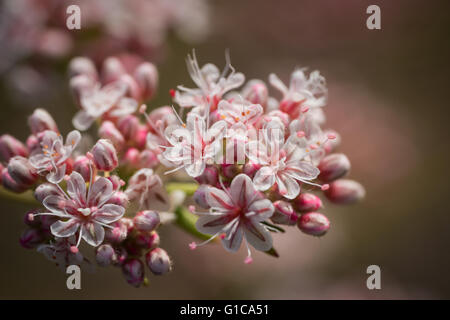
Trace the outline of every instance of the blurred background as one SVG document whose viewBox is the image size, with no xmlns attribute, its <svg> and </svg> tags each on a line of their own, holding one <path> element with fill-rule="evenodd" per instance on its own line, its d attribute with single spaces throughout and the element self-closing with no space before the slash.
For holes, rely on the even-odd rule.
<svg viewBox="0 0 450 320">
<path fill-rule="evenodd" d="M 125 51 L 137 52 L 157 64 L 160 74 L 160 91 L 150 105 L 154 107 L 170 103 L 169 89 L 179 84 L 192 85 L 185 67 L 185 56 L 195 47 L 200 64 L 211 62 L 221 67 L 225 65 L 224 52 L 229 47 L 233 66 L 248 77 L 266 80 L 269 73 L 275 72 L 286 82 L 295 67 L 318 69 L 326 77 L 329 89 L 329 102 L 326 108 L 327 126 L 339 131 L 343 141 L 340 149 L 353 162 L 350 178 L 360 181 L 366 188 L 367 196 L 364 202 L 350 207 L 328 205 L 322 210 L 331 219 L 332 229 L 321 239 L 309 237 L 293 227 L 285 235 L 275 235 L 275 243 L 281 257 L 277 259 L 255 252 L 253 265 L 247 266 L 241 262 L 247 253 L 229 254 L 220 245 L 210 245 L 191 252 L 187 245 L 193 238 L 174 226 L 161 229 L 161 245 L 174 258 L 173 273 L 162 277 L 150 276 L 149 287 L 135 289 L 127 284 L 117 268 L 98 269 L 95 273 L 82 273 L 82 290 L 69 291 L 66 287 L 66 275 L 37 252 L 21 248 L 18 239 L 24 227 L 22 220 L 28 206 L 0 199 L 1 222 L 0 227 L 0 298 L 7 299 L 364 299 L 383 299 L 450 298 L 450 210 L 448 178 L 450 158 L 448 121 L 450 114 L 448 102 L 450 2 L 446 1 L 285 0 L 207 1 L 155 1 L 164 4 L 144 9 L 137 1 L 114 1 L 106 8 L 97 1 L 48 1 L 4 1 L 2 6 L 0 28 L 0 123 L 1 133 L 10 133 L 23 140 L 27 137 L 26 119 L 35 107 L 45 108 L 54 116 L 63 132 L 71 130 L 71 120 L 76 110 L 69 93 L 65 68 L 72 55 L 86 54 L 100 61 L 103 57 Z M 82 30 L 68 31 L 65 27 L 65 8 L 70 4 L 79 4 L 82 12 Z M 381 7 L 381 30 L 368 30 L 366 9 L 371 3 Z M 381 268 L 381 290 L 368 290 L 366 268 L 373 263 Z M 18 5 L 7 7 L 12 2 L 25 4 L 22 8 Z"/>
</svg>

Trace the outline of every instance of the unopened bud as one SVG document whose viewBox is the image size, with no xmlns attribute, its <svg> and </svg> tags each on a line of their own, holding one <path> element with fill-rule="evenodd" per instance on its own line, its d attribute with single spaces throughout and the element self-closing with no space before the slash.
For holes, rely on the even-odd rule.
<svg viewBox="0 0 450 320">
<path fill-rule="evenodd" d="M 247 83 L 243 90 L 243 98 L 254 104 L 259 104 L 264 107 L 266 106 L 268 98 L 268 89 L 266 85 L 263 81 L 257 80 L 252 80 Z"/>
<path fill-rule="evenodd" d="M 136 259 L 131 259 L 127 261 L 122 265 L 122 271 L 125 278 L 127 282 L 131 285 L 135 287 L 138 287 L 143 283 L 144 279 L 144 266 L 142 262 L 140 260 Z"/>
<path fill-rule="evenodd" d="M 149 252 L 145 255 L 147 265 L 151 272 L 156 275 L 162 275 L 171 271 L 172 267 L 172 263 L 171 260 L 166 251 L 160 248 L 156 248 Z"/>
<path fill-rule="evenodd" d="M 332 154 L 325 157 L 320 163 L 318 167 L 320 173 L 318 177 L 321 181 L 326 182 L 330 182 L 340 178 L 344 176 L 349 172 L 350 168 L 350 162 L 348 158 L 343 154 Z"/>
<path fill-rule="evenodd" d="M 114 228 L 110 228 L 106 229 L 105 236 L 105 240 L 112 243 L 119 243 L 126 239 L 126 238 L 128 234 L 128 228 L 127 224 L 122 221 L 126 218 L 123 218 L 118 221 L 117 221 L 110 225 Z"/>
<path fill-rule="evenodd" d="M 193 196 L 193 198 L 196 204 L 200 207 L 204 209 L 209 209 L 210 207 L 206 200 L 206 191 L 208 187 L 208 185 L 204 184 L 198 187 Z"/>
<path fill-rule="evenodd" d="M 146 62 L 139 65 L 136 69 L 134 73 L 134 77 L 136 80 L 140 88 L 142 93 L 142 97 L 144 101 L 150 99 L 154 94 L 158 85 L 158 72 L 155 66 L 148 62 Z"/>
<path fill-rule="evenodd" d="M 16 181 L 19 185 L 23 185 L 25 187 L 31 186 L 37 181 L 38 177 L 37 173 L 34 167 L 30 163 L 28 159 L 20 156 L 17 156 L 10 159 L 8 166 L 8 172 L 11 178 Z"/>
<path fill-rule="evenodd" d="M 298 212 L 303 213 L 315 211 L 322 207 L 322 203 L 321 199 L 317 196 L 313 194 L 309 193 L 301 193 L 294 201 L 294 205 L 295 207 Z"/>
<path fill-rule="evenodd" d="M 124 207 L 126 207 L 129 201 L 129 199 L 127 195 L 123 192 L 121 191 L 117 191 L 108 201 L 109 204 L 115 204 Z"/>
<path fill-rule="evenodd" d="M 22 234 L 19 240 L 21 246 L 27 249 L 31 249 L 35 248 L 42 243 L 44 239 L 43 238 L 42 234 L 36 229 L 26 229 Z"/>
<path fill-rule="evenodd" d="M 99 135 L 101 138 L 110 140 L 114 145 L 117 150 L 121 150 L 125 142 L 123 135 L 121 133 L 112 122 L 108 121 L 104 121 L 106 122 L 103 122 L 99 130 Z"/>
<path fill-rule="evenodd" d="M 141 233 L 135 238 L 136 245 L 144 249 L 148 250 L 152 250 L 158 247 L 160 243 L 160 239 L 158 234 L 155 232 L 147 233 L 149 232 L 145 233 Z"/>
<path fill-rule="evenodd" d="M 121 75 L 126 73 L 126 71 L 123 65 L 119 59 L 115 57 L 110 57 L 105 60 L 104 61 L 102 68 L 101 77 L 102 75 L 102 82 L 106 84 L 117 80 Z"/>
<path fill-rule="evenodd" d="M 91 171 L 91 167 L 89 158 L 83 155 L 82 156 L 78 156 L 75 160 L 73 164 L 73 171 L 80 173 L 83 178 L 86 182 L 90 182 Z"/>
<path fill-rule="evenodd" d="M 213 186 L 217 185 L 217 184 L 219 180 L 219 173 L 217 168 L 213 166 L 207 166 L 201 176 L 195 178 L 197 182 L 198 182 L 202 184 L 208 184 Z M 229 167 L 228 171 L 232 171 L 231 167 L 230 169 Z"/>
<path fill-rule="evenodd" d="M 28 155 L 28 151 L 24 144 L 12 136 L 7 134 L 0 136 L 0 160 L 4 160 L 2 161 L 7 162 L 13 157 L 16 156 L 20 156 L 27 157 Z"/>
<path fill-rule="evenodd" d="M 295 225 L 298 219 L 298 215 L 297 214 L 289 203 L 285 201 L 280 200 L 273 203 L 275 209 L 274 213 L 271 218 L 271 219 L 274 223 L 286 225 Z"/>
<path fill-rule="evenodd" d="M 120 76 L 118 81 L 122 82 L 126 85 L 126 89 L 125 96 L 132 98 L 137 101 L 141 102 L 141 91 L 135 79 L 128 74 L 124 74 Z"/>
<path fill-rule="evenodd" d="M 155 211 L 145 210 L 147 211 L 142 211 L 138 213 L 137 214 L 133 219 L 134 224 L 136 228 L 140 231 L 151 231 L 155 230 L 160 223 L 160 219 L 159 214 Z"/>
<path fill-rule="evenodd" d="M 116 262 L 117 258 L 116 254 L 112 246 L 108 244 L 101 244 L 96 250 L 96 258 L 97 264 L 103 267 L 106 267 Z"/>
<path fill-rule="evenodd" d="M 243 168 L 243 172 L 251 178 L 253 178 L 254 177 L 256 173 L 261 167 L 259 164 L 256 164 L 248 162 L 248 163 L 245 164 Z"/>
<path fill-rule="evenodd" d="M 58 128 L 53 118 L 46 110 L 42 109 L 39 108 L 34 111 L 32 115 L 28 118 L 28 124 L 30 128 L 32 133 L 35 135 L 41 132 L 48 130 L 58 132 Z"/>
<path fill-rule="evenodd" d="M 127 165 L 133 167 L 133 168 L 137 168 L 139 167 L 140 159 L 140 153 L 138 149 L 134 148 L 129 148 L 126 152 L 123 160 Z"/>
<path fill-rule="evenodd" d="M 128 115 L 128 116 L 122 118 L 118 121 L 117 128 L 122 134 L 125 140 L 132 140 L 135 138 L 139 125 L 139 120 L 136 116 L 132 115 Z"/>
<path fill-rule="evenodd" d="M 330 222 L 328 218 L 324 215 L 320 213 L 314 212 L 310 212 L 300 216 L 297 224 L 299 229 L 303 232 L 309 235 L 318 236 L 322 236 L 329 230 L 330 226 Z"/>
<path fill-rule="evenodd" d="M 35 199 L 39 201 L 39 202 L 43 202 L 45 198 L 51 195 L 55 195 L 64 197 L 64 195 L 60 189 L 55 185 L 50 183 L 43 183 L 38 186 L 35 190 L 34 195 Z"/>
<path fill-rule="evenodd" d="M 90 92 L 95 87 L 96 83 L 92 78 L 86 75 L 79 75 L 70 79 L 69 85 L 70 91 L 72 94 L 77 105 L 80 106 L 82 97 L 86 92 Z"/>
<path fill-rule="evenodd" d="M 25 186 L 16 182 L 10 175 L 7 168 L 2 169 L 2 178 L 0 179 L 4 188 L 12 192 L 21 193 L 28 189 L 28 186 Z"/>
<path fill-rule="evenodd" d="M 159 164 L 159 160 L 157 156 L 153 151 L 147 149 L 140 152 L 139 157 L 138 163 L 140 168 L 152 168 Z"/>
<path fill-rule="evenodd" d="M 69 77 L 71 78 L 75 76 L 81 75 L 85 75 L 90 77 L 94 80 L 97 80 L 98 76 L 98 74 L 95 66 L 92 60 L 88 58 L 84 57 L 76 57 L 71 60 L 68 68 L 69 72 Z"/>
<path fill-rule="evenodd" d="M 104 171 L 111 171 L 115 169 L 118 165 L 118 159 L 116 150 L 113 145 L 109 140 L 104 139 L 100 139 L 94 146 L 91 152 L 93 157 L 93 161 L 97 169 Z"/>
<path fill-rule="evenodd" d="M 231 179 L 235 176 L 237 175 L 238 169 L 236 165 L 232 164 L 222 164 L 222 173 L 225 178 Z"/>
<path fill-rule="evenodd" d="M 337 204 L 352 204 L 357 202 L 364 198 L 365 194 L 365 190 L 363 186 L 359 183 L 353 180 L 345 179 L 340 179 L 331 183 L 329 189 L 325 191 L 325 194 L 330 201 Z"/>
</svg>

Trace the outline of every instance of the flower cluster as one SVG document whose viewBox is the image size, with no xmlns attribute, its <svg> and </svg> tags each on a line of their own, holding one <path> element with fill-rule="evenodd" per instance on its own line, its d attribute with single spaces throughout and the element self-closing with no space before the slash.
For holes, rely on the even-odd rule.
<svg viewBox="0 0 450 320">
<path fill-rule="evenodd" d="M 270 96 L 267 84 L 261 80 L 252 80 L 246 83 L 244 75 L 235 71 L 227 55 L 225 70 L 221 71 L 213 64 L 199 65 L 194 54 L 187 59 L 188 70 L 196 87 L 179 86 L 169 91 L 176 105 L 149 109 L 145 103 L 154 95 L 158 85 L 158 71 L 152 63 L 141 61 L 125 61 L 117 57 L 107 57 L 99 71 L 89 58 L 75 57 L 69 65 L 70 87 L 79 110 L 73 118 L 75 129 L 63 138 L 54 119 L 44 109 L 37 109 L 29 118 L 31 133 L 25 144 L 9 135 L 0 136 L 1 184 L 5 189 L 17 193 L 33 190 L 35 199 L 43 205 L 25 215 L 27 229 L 19 240 L 24 248 L 34 248 L 62 267 L 72 264 L 92 264 L 81 252 L 82 246 L 94 247 L 98 266 L 120 266 L 127 282 L 136 287 L 146 282 L 144 264 L 155 275 L 165 274 L 172 269 L 171 257 L 159 246 L 158 226 L 173 223 L 206 240 L 202 243 L 189 243 L 191 250 L 211 241 L 220 240 L 227 251 L 237 252 L 244 242 L 248 254 L 244 263 L 252 263 L 251 248 L 277 256 L 271 233 L 283 231 L 284 226 L 296 226 L 304 233 L 320 237 L 330 229 L 330 221 L 322 212 L 321 194 L 332 203 L 351 204 L 364 197 L 364 188 L 357 182 L 342 178 L 350 171 L 350 162 L 344 154 L 336 153 L 340 138 L 336 132 L 322 129 L 325 119 L 323 111 L 327 98 L 325 80 L 316 70 L 308 75 L 304 69 L 294 70 L 288 87 L 275 74 L 269 75 L 269 83 L 282 94 L 280 100 Z M 81 151 L 84 132 L 96 126 L 99 138 L 91 149 Z"/>
</svg>

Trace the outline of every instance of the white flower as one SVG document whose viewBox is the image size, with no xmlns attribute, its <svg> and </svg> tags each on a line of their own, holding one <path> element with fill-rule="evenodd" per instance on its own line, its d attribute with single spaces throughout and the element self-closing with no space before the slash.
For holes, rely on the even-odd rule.
<svg viewBox="0 0 450 320">
<path fill-rule="evenodd" d="M 227 58 L 227 65 L 224 71 L 221 74 L 219 70 L 215 65 L 209 63 L 200 68 L 196 59 L 195 52 L 192 57 L 188 54 L 187 61 L 187 65 L 188 71 L 192 79 L 197 86 L 195 89 L 190 89 L 183 86 L 178 86 L 179 91 L 175 93 L 174 101 L 182 107 L 196 107 L 194 112 L 204 115 L 208 108 L 211 110 L 215 110 L 219 101 L 220 101 L 225 93 L 238 87 L 244 83 L 245 79 L 244 75 L 241 73 L 236 73 Z M 230 69 L 231 72 L 228 76 L 227 74 Z"/>
<path fill-rule="evenodd" d="M 233 101 L 229 102 L 225 100 L 221 100 L 218 105 L 218 113 L 219 117 L 227 123 L 229 127 L 233 126 L 234 124 L 241 123 L 251 128 L 260 118 L 263 112 L 262 106 L 258 104 L 252 104 L 246 101 L 238 102 L 240 101 Z"/>
<path fill-rule="evenodd" d="M 154 173 L 153 169 L 143 168 L 136 172 L 130 179 L 128 183 L 128 187 L 125 192 L 125 193 L 131 201 L 137 199 L 139 202 L 139 209 L 146 209 L 144 210 L 154 209 L 157 204 L 159 210 L 168 206 L 168 202 L 166 192 L 164 189 L 163 184 L 160 177 Z"/>
<path fill-rule="evenodd" d="M 257 163 L 263 166 L 256 172 L 253 182 L 259 190 L 268 190 L 276 183 L 279 193 L 286 198 L 293 199 L 300 193 L 300 186 L 297 181 L 316 185 L 310 181 L 318 177 L 320 171 L 308 161 L 306 159 L 310 151 L 308 147 L 306 139 L 291 135 L 285 142 L 284 135 L 284 126 L 279 122 L 273 122 L 268 124 L 262 132 L 259 141 L 252 141 L 248 143 L 248 157 L 253 163 Z"/>
<path fill-rule="evenodd" d="M 272 238 L 269 231 L 262 222 L 271 217 L 274 211 L 274 207 L 270 200 L 264 199 L 260 193 L 256 190 L 254 185 L 250 178 L 244 174 L 240 174 L 232 180 L 229 190 L 210 187 L 206 188 L 206 201 L 211 208 L 208 213 L 202 214 L 196 222 L 196 226 L 199 231 L 208 234 L 216 236 L 225 235 L 221 237 L 225 249 L 231 252 L 235 252 L 240 248 L 243 238 L 256 249 L 262 251 L 269 251 L 272 247 Z"/>
<path fill-rule="evenodd" d="M 69 158 L 81 139 L 81 134 L 75 130 L 69 133 L 66 139 L 66 143 L 64 145 L 62 136 L 54 131 L 47 130 L 43 132 L 40 138 L 41 142 L 42 152 L 34 155 L 30 158 L 30 162 L 40 175 L 46 175 L 47 180 L 52 183 L 56 184 L 62 181 L 66 173 L 66 166 L 65 162 Z"/>
<path fill-rule="evenodd" d="M 166 138 L 172 146 L 167 148 L 163 153 L 163 157 L 175 166 L 177 166 L 176 170 L 184 168 L 190 177 L 197 177 L 202 174 L 208 162 L 212 161 L 221 150 L 222 144 L 222 138 L 224 137 L 227 124 L 223 121 L 219 121 L 215 123 L 208 129 L 206 126 L 204 118 L 194 113 L 188 114 L 186 126 L 175 125 L 167 128 L 165 132 Z"/>
</svg>

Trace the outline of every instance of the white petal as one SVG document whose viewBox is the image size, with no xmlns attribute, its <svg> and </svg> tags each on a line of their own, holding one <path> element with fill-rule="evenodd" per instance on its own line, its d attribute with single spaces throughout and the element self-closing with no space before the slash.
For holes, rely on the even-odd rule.
<svg viewBox="0 0 450 320">
<path fill-rule="evenodd" d="M 278 174 L 277 175 L 276 180 L 279 192 L 281 195 L 288 199 L 293 199 L 299 195 L 300 191 L 300 187 L 296 180 L 289 176 L 285 174 L 280 173 Z"/>
<path fill-rule="evenodd" d="M 61 196 L 54 195 L 50 195 L 45 198 L 43 202 L 44 207 L 48 210 L 54 215 L 64 217 L 68 216 L 67 215 L 64 209 L 66 205 L 66 199 Z"/>
<path fill-rule="evenodd" d="M 91 223 L 87 223 L 82 226 L 82 238 L 90 245 L 95 247 L 99 245 L 103 242 L 105 233 L 103 226 L 99 224 L 94 222 L 89 222 Z"/>
<path fill-rule="evenodd" d="M 104 177 L 99 177 L 93 184 L 88 192 L 89 197 L 87 200 L 89 206 L 99 206 L 109 200 L 114 192 L 112 182 Z"/>
<path fill-rule="evenodd" d="M 287 166 L 283 172 L 288 175 L 295 179 L 300 180 L 311 180 L 316 179 L 320 172 L 320 170 L 311 164 L 305 161 L 293 161 L 287 163 Z"/>
<path fill-rule="evenodd" d="M 269 251 L 272 247 L 272 238 L 269 231 L 263 226 L 259 222 L 255 222 L 249 221 L 243 225 L 243 229 L 245 234 L 246 239 L 250 245 L 251 245 L 256 249 L 262 251 Z"/>
<path fill-rule="evenodd" d="M 71 198 L 78 202 L 78 204 L 85 205 L 86 203 L 86 184 L 84 178 L 79 173 L 74 171 L 70 176 L 69 180 L 67 182 L 67 192 Z"/>
<path fill-rule="evenodd" d="M 253 202 L 249 207 L 248 209 L 250 212 L 254 212 L 257 214 L 253 216 L 252 215 L 252 219 L 256 221 L 262 221 L 266 220 L 272 216 L 274 212 L 274 207 L 271 201 L 267 199 L 261 199 L 263 200 L 258 200 Z"/>
<path fill-rule="evenodd" d="M 222 239 L 222 245 L 223 243 L 225 249 L 230 252 L 234 252 L 238 251 L 241 245 L 243 237 L 243 231 L 241 226 L 236 227 L 238 228 L 232 228 L 230 232 L 227 232 L 227 233 L 224 239 Z"/>
<path fill-rule="evenodd" d="M 54 168 L 47 174 L 46 179 L 50 182 L 54 184 L 59 184 L 63 179 L 66 173 L 66 164 L 62 164 L 64 165 L 59 166 L 56 168 Z"/>
<path fill-rule="evenodd" d="M 66 142 L 65 146 L 70 148 L 70 150 L 72 150 L 76 148 L 81 139 L 81 135 L 79 131 L 75 130 L 73 130 L 67 135 Z"/>
<path fill-rule="evenodd" d="M 206 201 L 210 207 L 215 208 L 223 208 L 227 210 L 234 208 L 234 205 L 232 201 L 226 192 L 217 188 L 213 187 L 208 187 L 206 190 Z"/>
<path fill-rule="evenodd" d="M 196 222 L 196 226 L 197 230 L 203 233 L 213 235 L 217 233 L 225 227 L 233 218 L 232 216 L 227 214 L 222 214 L 224 215 L 208 215 L 200 216 Z"/>
<path fill-rule="evenodd" d="M 104 204 L 93 216 L 95 220 L 104 224 L 109 224 L 118 220 L 123 216 L 125 212 L 125 208 L 121 206 L 113 204 Z"/>
<path fill-rule="evenodd" d="M 242 208 L 246 208 L 255 198 L 257 192 L 250 177 L 244 174 L 240 174 L 234 178 L 231 184 L 230 189 L 230 193 L 234 204 Z"/>
<path fill-rule="evenodd" d="M 87 130 L 92 124 L 95 120 L 95 118 L 90 116 L 86 111 L 82 110 L 81 109 L 75 116 L 72 121 L 73 124 L 76 129 L 83 131 Z"/>
<path fill-rule="evenodd" d="M 255 187 L 259 190 L 263 191 L 267 190 L 271 187 L 272 187 L 275 182 L 275 172 L 269 167 L 263 167 L 257 171 L 253 180 Z"/>
<path fill-rule="evenodd" d="M 57 221 L 50 226 L 51 232 L 54 236 L 59 237 L 69 237 L 71 236 L 78 230 L 79 226 L 79 222 L 75 219 L 70 219 L 67 221 Z"/>
<path fill-rule="evenodd" d="M 269 83 L 278 90 L 282 93 L 285 94 L 289 91 L 288 90 L 286 86 L 284 84 L 278 77 L 278 76 L 272 73 L 272 74 L 269 75 Z"/>
</svg>

